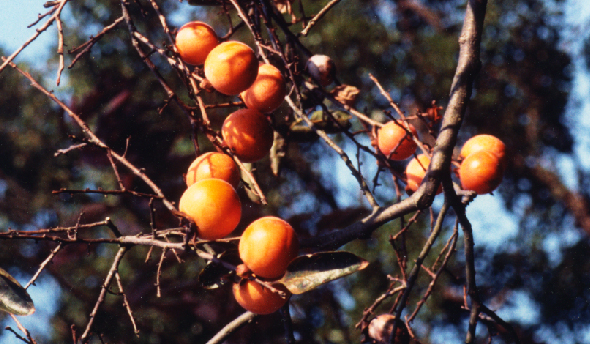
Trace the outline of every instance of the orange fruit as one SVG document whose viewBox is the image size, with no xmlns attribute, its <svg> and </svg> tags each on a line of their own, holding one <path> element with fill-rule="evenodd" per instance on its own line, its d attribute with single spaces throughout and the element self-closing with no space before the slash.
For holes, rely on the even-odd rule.
<svg viewBox="0 0 590 344">
<path fill-rule="evenodd" d="M 256 110 L 248 109 L 241 109 L 234 112 L 227 117 L 224 122 L 221 131 L 225 142 L 228 146 L 239 159 L 245 162 L 255 162 L 267 155 L 273 143 L 273 130 L 265 116 Z"/>
<path fill-rule="evenodd" d="M 411 160 L 406 167 L 405 174 L 406 174 L 407 182 L 406 190 L 413 192 L 415 192 L 418 188 L 422 182 L 427 170 L 430 163 L 430 158 L 424 154 L 420 154 Z M 442 185 L 440 185 L 437 191 L 437 195 L 442 192 Z"/>
<path fill-rule="evenodd" d="M 187 186 L 190 186 L 196 182 L 203 179 L 212 178 L 220 179 L 225 181 L 232 185 L 232 187 L 236 188 L 240 181 L 240 171 L 238 167 L 231 157 L 226 154 L 217 152 L 207 152 L 197 157 L 192 163 L 188 169 L 185 179 Z"/>
<path fill-rule="evenodd" d="M 268 113 L 277 109 L 282 103 L 286 95 L 286 83 L 280 71 L 274 66 L 270 64 L 260 64 L 259 67 L 258 74 L 254 82 L 247 90 L 243 91 L 240 95 L 248 109 L 249 108 L 257 110 L 263 113 Z"/>
<path fill-rule="evenodd" d="M 236 95 L 250 87 L 255 80 L 258 73 L 259 64 L 254 51 L 247 45 L 243 43 L 234 41 L 228 41 L 220 44 L 210 51 L 205 61 L 204 68 L 205 75 L 213 87 L 221 93 L 228 95 Z"/>
<path fill-rule="evenodd" d="M 479 194 L 486 194 L 491 192 L 501 183 L 503 172 L 502 163 L 498 156 L 488 151 L 477 151 L 467 156 L 461 164 L 458 171 L 461 184 L 463 189 L 468 190 L 472 190 Z"/>
<path fill-rule="evenodd" d="M 242 280 L 241 282 L 233 285 L 232 290 L 236 300 L 244 309 L 257 314 L 268 314 L 273 313 L 278 310 L 288 301 L 288 297 L 283 298 L 278 294 L 256 282 L 251 280 Z M 288 290 L 281 284 L 276 283 L 272 286 L 289 294 Z"/>
<path fill-rule="evenodd" d="M 482 135 L 476 135 L 467 140 L 463 146 L 459 155 L 463 158 L 465 158 L 471 154 L 480 151 L 488 151 L 496 155 L 500 160 L 504 160 L 505 156 L 505 144 L 501 140 L 496 137 L 492 135 Z"/>
<path fill-rule="evenodd" d="M 241 204 L 238 195 L 232 186 L 228 183 L 220 179 L 209 178 L 201 180 L 193 184 L 185 191 L 180 200 L 179 205 L 179 210 L 184 213 L 195 222 L 198 228 L 198 236 L 203 239 L 210 240 L 220 239 L 228 235 L 235 229 L 239 222 L 241 217 Z"/>
<path fill-rule="evenodd" d="M 241 237 L 238 248 L 240 257 L 245 265 L 254 273 L 258 276 L 264 278 L 273 279 L 281 277 L 285 272 L 289 263 L 297 256 L 298 246 L 298 239 L 296 234 L 292 227 L 285 221 L 277 217 L 267 216 L 258 219 L 251 223 L 245 230 Z"/>
<path fill-rule="evenodd" d="M 377 135 L 378 147 L 381 152 L 391 160 L 404 160 L 414 154 L 417 148 L 417 144 L 413 140 L 412 135 L 417 137 L 417 131 L 410 123 L 408 126 L 412 134 L 411 136 L 403 126 L 401 122 L 391 121 L 387 123 L 379 130 Z"/>
<path fill-rule="evenodd" d="M 219 39 L 212 27 L 205 23 L 198 21 L 193 21 L 182 26 L 178 31 L 176 37 L 176 46 L 182 60 L 193 65 L 199 65 L 204 63 L 210 51 L 219 44 Z"/>
</svg>

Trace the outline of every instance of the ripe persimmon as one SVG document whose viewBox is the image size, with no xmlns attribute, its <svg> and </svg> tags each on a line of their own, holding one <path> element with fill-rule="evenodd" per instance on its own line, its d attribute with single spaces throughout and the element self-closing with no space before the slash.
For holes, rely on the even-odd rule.
<svg viewBox="0 0 590 344">
<path fill-rule="evenodd" d="M 460 165 L 458 172 L 461 183 L 463 189 L 468 190 L 472 190 L 479 194 L 486 194 L 491 192 L 501 183 L 503 175 L 503 170 L 502 163 L 498 156 L 488 151 L 477 151 L 467 156 Z"/>
<path fill-rule="evenodd" d="M 180 200 L 179 205 L 179 210 L 184 213 L 195 222 L 198 228 L 198 236 L 203 239 L 210 240 L 220 239 L 228 235 L 235 229 L 239 222 L 241 217 L 241 204 L 238 196 L 235 190 L 229 183 L 219 179 L 210 178 L 201 180 L 193 184 L 185 191 Z"/>
<path fill-rule="evenodd" d="M 480 151 L 487 151 L 496 155 L 499 159 L 503 161 L 505 157 L 505 144 L 501 140 L 494 136 L 490 135 L 483 134 L 481 135 L 476 135 L 467 140 L 463 146 L 459 155 L 463 158 L 465 158 L 471 154 Z"/>
<path fill-rule="evenodd" d="M 244 309 L 257 314 L 268 314 L 273 313 L 282 307 L 288 300 L 288 296 L 284 298 L 271 290 L 255 281 L 245 279 L 233 285 L 232 290 L 236 300 Z M 282 284 L 274 283 L 273 287 L 289 295 L 288 291 Z"/>
<path fill-rule="evenodd" d="M 405 173 L 407 180 L 406 190 L 411 192 L 415 192 L 418 188 L 422 182 L 427 170 L 430 163 L 430 158 L 424 154 L 420 154 L 411 160 L 406 167 Z M 442 192 L 442 185 L 440 185 L 437 191 L 437 195 Z"/>
<path fill-rule="evenodd" d="M 251 223 L 245 230 L 241 237 L 238 248 L 240 257 L 245 265 L 254 273 L 260 277 L 272 279 L 281 277 L 285 272 L 289 263 L 297 256 L 298 246 L 298 239 L 296 233 L 290 225 L 285 221 L 277 217 L 267 216 L 258 219 Z"/>
<path fill-rule="evenodd" d="M 205 76 L 214 88 L 221 93 L 228 95 L 236 95 L 250 87 L 255 80 L 258 73 L 259 64 L 254 51 L 247 45 L 241 42 L 233 41 L 228 41 L 220 44 L 210 51 L 205 61 L 204 68 Z"/>
<path fill-rule="evenodd" d="M 219 44 L 219 39 L 212 27 L 205 23 L 198 21 L 193 21 L 184 25 L 178 30 L 175 41 L 176 41 L 176 47 L 183 61 L 193 65 L 199 65 L 204 63 L 210 51 Z"/>
<path fill-rule="evenodd" d="M 258 74 L 254 82 L 247 90 L 243 91 L 240 95 L 248 109 L 249 108 L 260 111 L 262 113 L 268 113 L 277 109 L 282 103 L 286 95 L 286 82 L 278 68 L 270 64 L 259 64 Z"/>
<path fill-rule="evenodd" d="M 187 186 L 190 186 L 199 180 L 210 178 L 215 178 L 223 180 L 231 184 L 235 189 L 240 181 L 240 171 L 238 167 L 231 157 L 226 154 L 217 152 L 208 152 L 199 156 L 193 161 L 188 169 L 185 179 Z"/>
<path fill-rule="evenodd" d="M 254 162 L 263 158 L 269 151 L 273 143 L 273 130 L 265 116 L 256 110 L 248 109 L 241 109 L 234 112 L 227 117 L 224 122 L 221 131 L 225 142 L 235 155 L 241 160 L 245 162 Z"/>
<path fill-rule="evenodd" d="M 412 134 L 406 131 L 402 124 L 395 121 L 390 121 L 383 126 L 377 133 L 377 141 L 379 150 L 387 157 L 392 160 L 404 160 L 414 154 L 417 148 L 417 144 L 413 140 L 412 136 L 417 136 L 417 131 L 411 124 L 407 124 Z"/>
</svg>

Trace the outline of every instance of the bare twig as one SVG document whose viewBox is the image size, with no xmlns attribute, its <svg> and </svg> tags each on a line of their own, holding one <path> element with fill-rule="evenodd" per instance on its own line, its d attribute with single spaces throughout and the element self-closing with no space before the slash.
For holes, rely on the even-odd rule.
<svg viewBox="0 0 590 344">
<path fill-rule="evenodd" d="M 146 183 L 156 194 L 163 202 L 168 209 L 174 211 L 176 210 L 173 204 L 167 200 L 161 190 L 148 176 L 126 159 L 125 157 L 120 155 L 113 151 L 91 131 L 87 124 L 75 113 L 52 93 L 39 84 L 30 74 L 20 69 L 13 62 L 8 62 L 10 65 L 29 80 L 33 86 L 39 90 L 56 103 L 71 117 L 82 130 L 88 138 L 90 142 L 97 146 L 110 152 L 114 158 L 128 168 L 132 172 Z"/>
<path fill-rule="evenodd" d="M 123 304 L 129 316 L 136 336 L 139 336 L 139 331 L 136 325 L 136 323 L 130 306 L 123 288 L 120 275 L 118 271 L 116 271 L 115 274 L 117 285 L 121 294 L 123 298 Z"/>
<path fill-rule="evenodd" d="M 58 33 L 58 42 L 57 53 L 59 56 L 59 68 L 58 66 L 56 85 L 58 86 L 60 85 L 61 75 L 64 69 L 64 45 L 63 28 L 61 19 L 58 14 L 56 18 L 57 29 Z"/>
<path fill-rule="evenodd" d="M 212 338 L 205 344 L 219 344 L 223 342 L 229 336 L 240 328 L 248 323 L 252 322 L 257 315 L 251 312 L 247 311 L 229 323 Z"/>
<path fill-rule="evenodd" d="M 299 34 L 301 36 L 307 36 L 308 32 L 330 9 L 337 5 L 340 1 L 341 0 L 332 0 L 323 8 L 308 22 L 306 26 Z"/>
<path fill-rule="evenodd" d="M 42 271 L 45 267 L 61 249 L 62 247 L 62 243 L 59 243 L 51 252 L 47 258 L 41 263 L 37 271 L 24 288 L 26 289 L 35 282 L 38 277 Z"/>
<path fill-rule="evenodd" d="M 53 15 L 52 15 L 42 27 L 36 30 L 35 34 L 20 47 L 11 55 L 7 58 L 3 58 L 4 62 L 0 66 L 0 74 L 6 66 L 14 60 L 18 54 L 39 36 L 43 32 L 47 30 L 53 23 L 60 14 L 65 5 L 69 0 L 61 0 L 56 3 L 57 8 Z"/>
<path fill-rule="evenodd" d="M 25 334 L 26 338 L 26 339 L 21 336 L 19 336 L 16 332 L 12 331 L 17 337 L 18 338 L 22 340 L 26 343 L 33 344 L 37 344 L 36 340 L 33 339 L 30 333 L 18 320 L 15 315 L 11 314 L 10 315 L 12 318 L 17 324 L 17 326 L 21 332 Z"/>
<path fill-rule="evenodd" d="M 101 291 L 98 298 L 96 303 L 91 313 L 85 330 L 81 336 L 79 340 L 83 343 L 86 341 L 95 318 L 99 307 L 104 301 L 106 293 L 111 282 L 113 277 L 117 271 L 119 265 L 124 255 L 128 249 L 127 247 L 121 247 L 118 252 L 114 259 L 110 269 L 101 288 Z"/>
<path fill-rule="evenodd" d="M 397 306 L 397 309 L 395 310 L 397 319 L 401 319 L 401 314 L 406 305 L 406 303 L 417 279 L 422 264 L 428 254 L 440 232 L 442 231 L 443 223 L 450 205 L 445 201 L 438 215 L 435 226 L 428 239 L 422 248 L 421 252 L 417 258 L 414 266 L 409 274 L 406 287 L 402 294 L 400 301 Z M 396 333 L 396 329 L 397 323 L 394 323 L 392 333 Z"/>
<path fill-rule="evenodd" d="M 124 20 L 122 16 L 117 19 L 111 24 L 105 27 L 95 36 L 91 36 L 90 39 L 83 44 L 73 49 L 68 51 L 69 55 L 78 52 L 68 67 L 68 69 L 71 69 L 79 59 L 93 47 L 95 43 L 99 41 L 103 36 Z"/>
<path fill-rule="evenodd" d="M 316 128 L 312 121 L 303 113 L 300 110 L 290 98 L 286 97 L 287 102 L 298 118 L 306 123 L 308 127 L 312 128 L 316 133 L 321 138 L 340 156 L 359 184 L 360 187 L 363 194 L 373 209 L 373 210 L 377 210 L 379 206 L 376 201 L 369 188 L 366 181 L 360 172 L 356 168 L 346 153 L 322 130 Z"/>
</svg>

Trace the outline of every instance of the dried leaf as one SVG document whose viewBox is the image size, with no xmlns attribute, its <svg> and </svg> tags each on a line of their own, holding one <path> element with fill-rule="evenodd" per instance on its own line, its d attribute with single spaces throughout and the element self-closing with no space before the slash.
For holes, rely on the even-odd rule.
<svg viewBox="0 0 590 344">
<path fill-rule="evenodd" d="M 0 268 L 0 310 L 13 314 L 21 316 L 31 315 L 36 311 L 32 300 L 25 288 L 22 287 L 19 282 L 8 273 L 4 269 Z"/>
<path fill-rule="evenodd" d="M 283 284 L 294 294 L 301 294 L 336 279 L 346 276 L 363 269 L 368 266 L 368 261 L 351 253 L 339 251 L 340 252 L 322 252 L 298 257 L 291 262 L 285 275 L 278 282 Z"/>
<path fill-rule="evenodd" d="M 346 106 L 354 107 L 355 103 L 360 91 L 357 87 L 349 85 L 339 85 L 334 88 L 330 93 L 334 98 L 343 104 L 348 105 Z"/>
</svg>

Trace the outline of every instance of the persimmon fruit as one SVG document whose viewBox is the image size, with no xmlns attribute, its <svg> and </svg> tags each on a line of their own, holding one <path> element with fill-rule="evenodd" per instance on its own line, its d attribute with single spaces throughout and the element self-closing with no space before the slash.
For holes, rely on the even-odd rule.
<svg viewBox="0 0 590 344">
<path fill-rule="evenodd" d="M 335 71 L 336 73 L 334 61 L 328 56 L 324 55 L 314 55 L 306 62 L 306 67 L 309 73 L 321 86 L 325 87 L 331 84 L 334 81 Z"/>
<path fill-rule="evenodd" d="M 503 175 L 503 170 L 502 163 L 498 156 L 488 151 L 478 151 L 470 154 L 464 159 L 459 168 L 458 172 L 461 183 L 463 189 L 468 190 L 472 190 L 479 194 L 486 194 L 492 192 L 501 183 Z"/>
<path fill-rule="evenodd" d="M 225 142 L 235 155 L 241 160 L 245 162 L 255 162 L 267 155 L 273 143 L 273 130 L 265 116 L 256 110 L 248 109 L 241 109 L 234 112 L 227 117 L 223 123 L 221 131 Z"/>
<path fill-rule="evenodd" d="M 505 144 L 501 140 L 496 137 L 492 135 L 483 134 L 481 135 L 476 135 L 467 140 L 463 146 L 459 155 L 463 158 L 465 158 L 471 154 L 480 151 L 487 151 L 496 155 L 503 162 L 505 158 Z"/>
<path fill-rule="evenodd" d="M 243 91 L 240 95 L 244 102 L 247 108 L 257 110 L 263 113 L 268 113 L 277 109 L 282 103 L 286 95 L 286 82 L 278 68 L 277 68 L 271 64 L 264 63 L 259 65 L 258 74 L 254 82 L 247 90 Z"/>
<path fill-rule="evenodd" d="M 179 210 L 184 213 L 195 222 L 198 228 L 198 236 L 203 239 L 210 240 L 220 239 L 228 235 L 235 229 L 239 222 L 241 217 L 241 202 L 234 188 L 227 182 L 220 179 L 211 178 L 201 180 L 191 185 L 182 195 L 179 204 Z"/>
<path fill-rule="evenodd" d="M 288 265 L 297 255 L 299 243 L 296 233 L 292 227 L 285 221 L 277 217 L 271 216 L 267 216 L 258 219 L 253 222 L 246 228 L 241 237 L 238 247 L 240 257 L 245 265 L 255 274 L 260 277 L 271 279 L 280 278 L 286 271 Z"/>
<path fill-rule="evenodd" d="M 223 180 L 232 185 L 232 187 L 236 188 L 240 181 L 240 171 L 238 167 L 231 157 L 226 154 L 218 152 L 207 152 L 197 157 L 191 164 L 188 169 L 185 179 L 187 186 L 190 186 L 198 181 L 209 178 L 215 178 Z"/>
<path fill-rule="evenodd" d="M 410 192 L 415 192 L 418 188 L 422 182 L 426 174 L 428 167 L 430 163 L 430 158 L 424 154 L 420 154 L 411 160 L 406 167 L 405 173 L 407 180 L 406 190 Z M 442 185 L 440 185 L 437 191 L 437 195 L 442 192 Z"/>
<path fill-rule="evenodd" d="M 410 124 L 408 124 L 411 134 L 404 128 L 402 124 L 395 121 L 390 121 L 383 126 L 377 133 L 377 142 L 379 150 L 387 157 L 392 160 L 404 160 L 414 154 L 417 148 L 417 144 L 413 140 L 412 135 L 417 137 L 417 130 Z"/>
<path fill-rule="evenodd" d="M 198 21 L 193 21 L 184 25 L 178 30 L 175 41 L 177 49 L 182 60 L 187 63 L 194 65 L 200 65 L 204 63 L 210 51 L 219 44 L 219 39 L 212 27 L 205 23 Z"/>
<path fill-rule="evenodd" d="M 204 72 L 206 77 L 213 87 L 221 93 L 228 95 L 236 95 L 250 87 L 255 80 L 258 73 L 259 64 L 254 51 L 247 45 L 241 42 L 233 41 L 228 41 L 220 44 L 210 51 L 204 63 Z"/>
<path fill-rule="evenodd" d="M 288 300 L 288 296 L 284 298 L 277 293 L 262 285 L 255 281 L 245 279 L 233 285 L 232 290 L 236 301 L 245 309 L 257 314 L 270 314 L 280 309 Z M 273 287 L 289 295 L 288 291 L 282 284 L 274 283 Z"/>
</svg>

